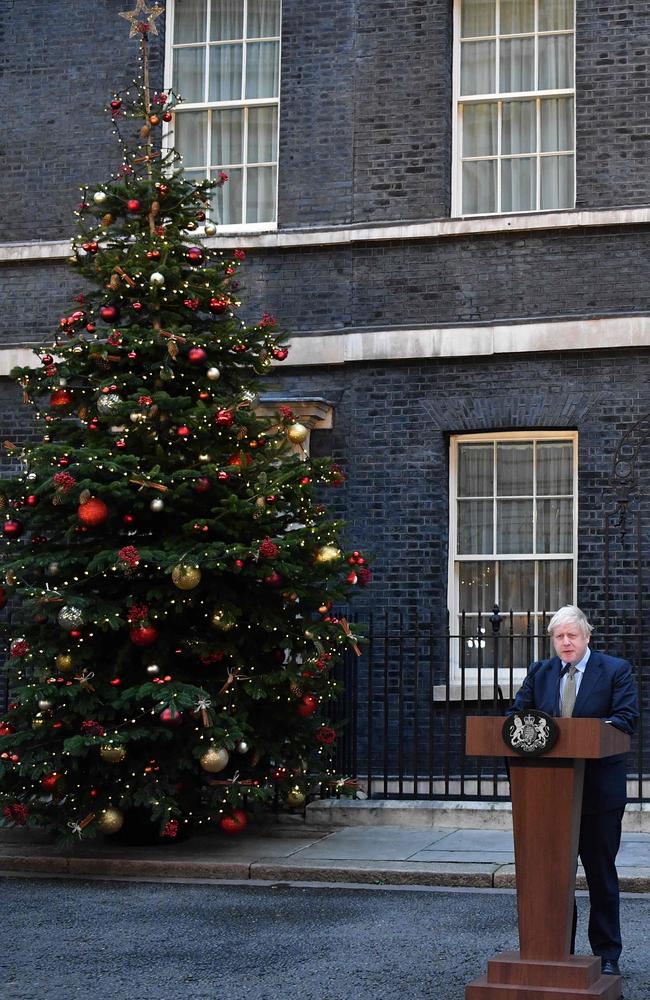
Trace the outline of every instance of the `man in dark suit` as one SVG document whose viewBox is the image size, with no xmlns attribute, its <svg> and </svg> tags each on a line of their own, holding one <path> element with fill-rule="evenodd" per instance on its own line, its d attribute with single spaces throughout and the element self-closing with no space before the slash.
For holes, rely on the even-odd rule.
<svg viewBox="0 0 650 1000">
<path fill-rule="evenodd" d="M 548 629 L 557 655 L 548 660 L 533 662 L 511 710 L 539 709 L 552 716 L 565 716 L 599 718 L 630 735 L 634 732 L 639 715 L 637 693 L 631 665 L 628 661 L 603 654 L 588 648 L 592 629 L 583 612 L 575 606 L 565 606 L 551 618 Z M 586 762 L 579 847 L 579 855 L 584 868 L 590 896 L 589 940 L 594 954 L 601 957 L 603 974 L 619 974 L 618 962 L 622 948 L 620 927 L 618 878 L 615 861 L 620 844 L 623 812 L 626 804 L 626 764 L 624 754 Z"/>
</svg>

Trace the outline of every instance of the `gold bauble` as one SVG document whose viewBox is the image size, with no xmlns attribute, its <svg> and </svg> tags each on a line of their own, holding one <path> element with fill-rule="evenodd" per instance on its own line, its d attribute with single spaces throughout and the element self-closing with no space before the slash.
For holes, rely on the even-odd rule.
<svg viewBox="0 0 650 1000">
<path fill-rule="evenodd" d="M 42 699 L 38 701 L 38 707 L 40 711 L 44 712 L 51 711 L 53 707 L 52 701 L 46 699 Z"/>
<path fill-rule="evenodd" d="M 176 587 L 182 590 L 192 590 L 201 582 L 201 571 L 198 567 L 179 564 L 173 568 L 171 576 L 173 582 Z"/>
<path fill-rule="evenodd" d="M 299 422 L 292 423 L 287 430 L 287 436 L 290 441 L 295 444 L 303 444 L 309 435 L 309 431 L 306 426 Z"/>
<path fill-rule="evenodd" d="M 225 609 L 217 608 L 213 610 L 211 617 L 211 622 L 212 626 L 221 630 L 222 631 L 230 631 L 234 626 L 236 622 L 234 615 Z"/>
<path fill-rule="evenodd" d="M 331 545 L 325 545 L 318 549 L 315 555 L 315 559 L 316 563 L 324 564 L 337 561 L 342 558 L 342 553 L 340 549 Z"/>
<path fill-rule="evenodd" d="M 45 723 L 45 719 L 40 712 L 32 719 L 31 727 L 32 725 L 32 729 L 36 730 L 42 727 Z"/>
<path fill-rule="evenodd" d="M 201 767 L 206 771 L 210 773 L 217 773 L 223 770 L 227 765 L 229 761 L 229 754 L 226 748 L 218 748 L 212 747 L 203 754 L 200 758 Z"/>
<path fill-rule="evenodd" d="M 109 807 L 102 811 L 98 820 L 98 826 L 101 831 L 106 834 L 113 834 L 118 832 L 122 827 L 124 823 L 124 815 L 120 809 L 113 807 Z"/>
<path fill-rule="evenodd" d="M 126 749 L 122 746 L 109 744 L 105 744 L 100 747 L 100 756 L 102 760 L 111 763 L 121 763 L 126 757 Z"/>
<path fill-rule="evenodd" d="M 289 790 L 286 797 L 287 804 L 291 807 L 294 808 L 304 805 L 307 797 L 298 784 Z"/>
<path fill-rule="evenodd" d="M 56 666 L 59 671 L 64 672 L 71 671 L 73 664 L 72 656 L 68 654 L 59 654 L 56 658 Z"/>
</svg>

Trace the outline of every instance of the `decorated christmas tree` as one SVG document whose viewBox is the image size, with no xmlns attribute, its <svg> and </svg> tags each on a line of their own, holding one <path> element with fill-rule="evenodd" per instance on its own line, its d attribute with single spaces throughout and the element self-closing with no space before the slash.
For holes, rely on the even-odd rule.
<svg viewBox="0 0 650 1000">
<path fill-rule="evenodd" d="M 139 1 L 127 17 L 142 49 L 142 86 L 113 96 L 109 110 L 122 144 L 120 169 L 108 182 L 83 195 L 71 262 L 79 277 L 79 295 L 51 341 L 37 351 L 39 364 L 13 373 L 36 417 L 37 441 L 12 453 L 20 473 L 1 484 L 4 584 L 0 600 L 15 603 L 7 645 L 11 703 L 0 721 L 0 800 L 3 822 L 44 828 L 69 838 L 116 833 L 135 816 L 152 824 L 160 837 L 171 838 L 190 828 L 241 830 L 251 809 L 270 800 L 297 808 L 320 782 L 334 780 L 330 760 L 337 733 L 328 720 L 328 703 L 337 691 L 330 670 L 353 640 L 346 622 L 330 612 L 371 575 L 361 554 L 340 551 L 339 529 L 320 501 L 323 486 L 342 484 L 342 472 L 328 460 L 310 461 L 301 450 L 309 432 L 286 406 L 270 419 L 255 412 L 261 384 L 287 355 L 286 337 L 266 313 L 254 326 L 238 319 L 240 270 L 246 254 L 206 247 L 204 238 L 215 234 L 211 213 L 216 188 L 228 179 L 195 183 L 184 179 L 179 155 L 163 148 L 162 123 L 173 125 L 176 96 L 152 91 L 148 79 L 148 38 L 162 9 Z"/>
</svg>

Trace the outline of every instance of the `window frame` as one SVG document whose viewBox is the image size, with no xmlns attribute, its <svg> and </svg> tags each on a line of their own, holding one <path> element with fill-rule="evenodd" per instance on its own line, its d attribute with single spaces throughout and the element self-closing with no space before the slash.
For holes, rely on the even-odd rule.
<svg viewBox="0 0 650 1000">
<path fill-rule="evenodd" d="M 576 109 L 576 0 L 574 0 L 573 28 L 539 33 L 536 16 L 534 32 L 523 32 L 505 36 L 496 34 L 488 36 L 475 36 L 478 41 L 495 38 L 495 64 L 498 72 L 499 60 L 499 41 L 501 37 L 512 38 L 532 36 L 534 40 L 535 79 L 538 67 L 538 39 L 548 35 L 573 34 L 573 87 L 554 90 L 538 90 L 461 96 L 461 21 L 463 0 L 454 0 L 453 11 L 452 95 L 452 165 L 451 216 L 455 218 L 475 218 L 545 213 L 575 210 L 577 178 Z M 539 147 L 540 129 L 540 101 L 545 98 L 573 97 L 573 154 L 555 151 L 543 152 L 538 149 L 533 153 L 502 155 L 501 150 L 501 116 L 497 109 L 497 152 L 495 156 L 472 157 L 472 160 L 494 160 L 497 164 L 497 205 L 494 211 L 479 213 L 463 212 L 462 150 L 463 115 L 465 104 L 497 103 L 527 99 L 536 101 L 536 139 Z M 562 208 L 544 208 L 501 211 L 501 163 L 503 159 L 526 158 L 532 156 L 539 160 L 546 156 L 573 155 L 573 204 Z M 536 169 L 536 203 L 540 201 L 540 170 Z M 539 0 L 535 0 L 535 10 L 537 15 Z M 497 8 L 497 19 L 500 0 L 495 0 Z"/>
<path fill-rule="evenodd" d="M 572 603 L 576 604 L 577 594 L 579 498 L 578 493 L 578 431 L 553 430 L 501 431 L 453 434 L 450 438 L 449 451 L 449 534 L 448 557 L 448 605 L 451 636 L 458 636 L 458 621 L 460 613 L 457 567 L 460 562 L 479 561 L 483 558 L 489 562 L 508 561 L 535 561 L 556 560 L 560 557 L 573 560 Z M 485 556 L 473 554 L 458 555 L 457 551 L 458 529 L 458 444 L 477 443 L 495 443 L 504 441 L 514 442 L 567 441 L 573 444 L 573 469 L 572 473 L 573 507 L 572 553 L 523 553 L 519 554 L 495 553 Z M 454 688 L 462 687 L 467 699 L 471 690 L 478 687 L 479 667 L 467 667 L 461 673 L 459 644 L 458 639 L 452 639 L 450 646 L 450 685 Z M 512 679 L 513 694 L 524 680 L 528 664 L 524 664 L 519 668 L 502 668 L 498 670 L 498 682 L 508 693 Z M 487 663 L 480 668 L 483 697 L 494 680 L 494 669 Z M 493 608 L 487 608 L 483 610 L 486 623 Z M 503 614 L 509 609 L 500 609 Z"/>
<path fill-rule="evenodd" d="M 222 224 L 211 216 L 211 221 L 217 226 L 217 234 L 274 232 L 278 229 L 279 158 L 281 117 L 282 49 L 282 0 L 280 0 L 280 34 L 259 39 L 243 37 L 242 80 L 246 79 L 246 50 L 249 43 L 257 41 L 277 41 L 279 46 L 278 87 L 277 96 L 272 98 L 243 98 L 239 100 L 194 102 L 184 101 L 178 105 L 175 116 L 191 112 L 207 112 L 206 154 L 210 159 L 212 116 L 213 110 L 244 109 L 244 126 L 242 140 L 244 157 L 241 164 L 234 165 L 229 169 L 242 169 L 242 206 L 245 211 L 247 196 L 247 184 L 249 165 L 246 160 L 247 152 L 248 126 L 246 120 L 248 108 L 263 107 L 277 107 L 276 157 L 274 161 L 256 163 L 251 166 L 275 166 L 274 221 L 249 223 L 245 222 Z M 174 53 L 177 49 L 190 48 L 200 45 L 205 49 L 205 87 L 209 87 L 209 54 L 211 48 L 239 41 L 235 40 L 209 40 L 209 20 L 206 21 L 206 37 L 202 42 L 174 43 L 176 0 L 168 0 L 166 19 L 164 85 L 164 90 L 171 90 L 173 85 Z M 174 148 L 174 122 L 163 125 L 163 149 Z M 204 169 L 206 179 L 210 169 L 217 168 L 208 163 L 202 167 L 186 168 L 193 170 Z M 246 22 L 248 0 L 240 0 L 245 3 L 244 22 Z"/>
</svg>

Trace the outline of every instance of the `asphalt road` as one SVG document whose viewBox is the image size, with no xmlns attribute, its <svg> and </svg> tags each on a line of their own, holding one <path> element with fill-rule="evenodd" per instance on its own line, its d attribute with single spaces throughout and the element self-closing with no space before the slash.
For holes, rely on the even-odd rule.
<svg viewBox="0 0 650 1000">
<path fill-rule="evenodd" d="M 2 950 L 0 956 L 0 997 L 4 1000 L 294 1000 L 463 1000 L 465 982 L 483 973 L 488 956 L 515 945 L 515 899 L 510 893 L 432 891 L 322 887 L 116 882 L 91 882 L 5 879 L 0 882 L 2 905 Z M 625 1000 L 647 1000 L 650 996 L 650 952 L 646 941 L 650 915 L 650 897 L 640 896 L 623 899 L 625 988 Z M 580 923 L 585 926 L 586 899 L 579 899 Z M 578 948 L 588 951 L 581 937 Z"/>
</svg>

